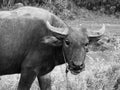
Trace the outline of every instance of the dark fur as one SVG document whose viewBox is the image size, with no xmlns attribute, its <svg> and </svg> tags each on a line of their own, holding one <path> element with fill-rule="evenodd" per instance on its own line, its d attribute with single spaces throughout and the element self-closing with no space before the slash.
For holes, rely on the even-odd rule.
<svg viewBox="0 0 120 90">
<path fill-rule="evenodd" d="M 60 19 L 54 15 L 45 10 L 31 7 L 21 7 L 22 9 L 18 12 L 23 13 L 20 11 L 25 11 L 27 12 L 20 16 L 19 13 L 17 14 L 16 10 L 10 11 L 11 14 L 7 16 L 6 11 L 4 13 L 0 12 L 0 75 L 13 74 L 17 73 L 21 73 L 21 76 L 18 87 L 18 90 L 29 90 L 31 86 L 32 83 L 36 77 L 37 76 L 41 87 L 42 83 L 42 80 L 44 80 L 40 77 L 48 73 L 57 65 L 59 65 L 64 63 L 63 51 L 68 62 L 70 66 L 75 65 L 76 65 L 77 67 L 85 63 L 84 62 L 86 53 L 85 48 L 85 44 L 89 42 L 87 36 L 84 31 L 80 30 L 73 30 L 69 27 Z M 66 27 L 70 30 L 67 36 L 64 36 L 51 31 L 46 25 L 46 21 L 49 21 L 53 26 L 60 27 Z M 65 40 L 69 40 L 71 45 L 67 46 Z M 28 10 L 32 9 L 33 9 L 32 12 Z M 37 15 L 39 12 L 39 18 Z"/>
</svg>

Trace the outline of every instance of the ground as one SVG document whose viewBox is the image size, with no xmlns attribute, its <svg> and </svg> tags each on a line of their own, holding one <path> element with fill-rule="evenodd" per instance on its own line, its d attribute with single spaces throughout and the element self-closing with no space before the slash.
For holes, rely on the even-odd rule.
<svg viewBox="0 0 120 90">
<path fill-rule="evenodd" d="M 105 36 L 109 38 L 110 38 L 111 42 L 103 44 L 102 48 L 102 49 L 94 50 L 92 50 L 87 54 L 85 62 L 86 68 L 85 66 L 85 71 L 82 72 L 78 75 L 72 75 L 69 71 L 67 75 L 66 76 L 65 69 L 65 64 L 60 66 L 55 67 L 55 69 L 50 73 L 52 81 L 52 85 L 51 86 L 52 90 L 120 90 L 118 83 L 119 83 L 120 73 L 120 29 L 120 21 L 119 21 L 120 19 L 116 18 L 113 16 L 100 15 L 96 15 L 91 12 L 90 13 L 92 14 L 87 14 L 85 13 L 86 16 L 80 17 L 76 18 L 73 20 L 65 20 L 65 22 L 69 25 L 74 28 L 79 28 L 81 23 L 84 27 L 90 28 L 93 30 L 97 30 L 101 27 L 103 23 L 106 25 L 106 29 Z M 1 76 L 0 85 L 0 90 L 15 90 L 18 84 L 19 79 L 20 75 L 16 75 L 18 74 L 14 75 Z M 31 88 L 31 90 L 40 90 L 38 86 L 38 83 L 36 79 Z M 104 48 L 105 46 L 105 49 L 103 49 Z"/>
</svg>

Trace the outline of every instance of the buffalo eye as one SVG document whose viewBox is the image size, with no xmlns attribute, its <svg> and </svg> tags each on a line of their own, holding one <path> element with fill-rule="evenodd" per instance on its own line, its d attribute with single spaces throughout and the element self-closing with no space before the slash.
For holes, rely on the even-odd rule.
<svg viewBox="0 0 120 90">
<path fill-rule="evenodd" d="M 88 46 L 89 43 L 85 43 L 85 46 Z"/>
<path fill-rule="evenodd" d="M 90 43 L 85 43 L 85 48 L 87 53 L 89 51 L 88 48 L 88 44 Z"/>
<path fill-rule="evenodd" d="M 70 41 L 69 40 L 65 40 L 65 43 L 68 47 L 70 45 Z"/>
</svg>

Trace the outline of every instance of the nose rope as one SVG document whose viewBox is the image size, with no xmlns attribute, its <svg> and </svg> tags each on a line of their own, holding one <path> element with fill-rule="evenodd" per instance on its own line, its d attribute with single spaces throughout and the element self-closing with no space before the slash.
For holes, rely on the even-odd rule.
<svg viewBox="0 0 120 90">
<path fill-rule="evenodd" d="M 65 55 L 63 51 L 64 50 L 62 50 L 64 62 L 65 62 L 66 69 L 65 73 L 66 71 L 66 75 L 67 74 L 69 70 L 68 67 L 67 61 L 65 57 Z"/>
<path fill-rule="evenodd" d="M 66 87 L 68 89 L 68 78 L 67 75 L 68 75 L 68 71 L 70 70 L 68 69 L 68 64 L 67 64 L 67 61 L 65 57 L 65 55 L 62 49 L 63 57 L 65 62 L 66 70 L 65 73 L 66 73 Z M 63 49 L 63 48 L 62 48 Z"/>
</svg>

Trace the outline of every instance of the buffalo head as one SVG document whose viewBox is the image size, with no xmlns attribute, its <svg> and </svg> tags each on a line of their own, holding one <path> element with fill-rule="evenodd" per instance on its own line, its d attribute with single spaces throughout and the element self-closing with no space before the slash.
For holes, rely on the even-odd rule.
<svg viewBox="0 0 120 90">
<path fill-rule="evenodd" d="M 64 61 L 68 63 L 68 69 L 72 72 L 70 73 L 76 74 L 80 73 L 85 67 L 84 61 L 85 61 L 86 54 L 87 50 L 87 46 L 89 43 L 89 37 L 98 37 L 102 35 L 105 31 L 105 25 L 103 25 L 103 26 L 100 30 L 93 32 L 91 32 L 91 31 L 84 28 L 80 28 L 80 30 L 75 30 L 68 26 L 67 25 L 62 28 L 55 27 L 52 25 L 47 21 L 46 24 L 49 29 L 49 30 L 53 32 L 53 36 L 47 38 L 46 42 L 48 42 L 53 45 L 56 46 L 62 46 L 62 51 L 64 59 Z"/>
</svg>

